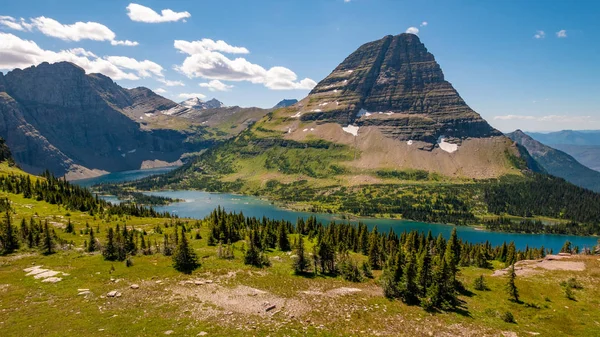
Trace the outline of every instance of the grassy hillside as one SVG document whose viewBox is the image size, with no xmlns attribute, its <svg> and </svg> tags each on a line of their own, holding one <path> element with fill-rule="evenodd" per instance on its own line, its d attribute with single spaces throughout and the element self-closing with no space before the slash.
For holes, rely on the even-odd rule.
<svg viewBox="0 0 600 337">
<path fill-rule="evenodd" d="M 190 244 L 200 258 L 201 267 L 190 275 L 178 273 L 172 267 L 172 258 L 159 253 L 131 256 L 133 265 L 127 267 L 125 262 L 105 261 L 99 253 L 85 253 L 83 246 L 88 237 L 86 224 L 97 232 L 96 237 L 105 245 L 108 228 L 120 224 L 146 232 L 146 241 L 162 243 L 163 233 L 172 234 L 172 220 L 126 216 L 96 216 L 10 193 L 0 192 L 0 197 L 11 200 L 13 224 L 19 224 L 22 219 L 47 220 L 60 238 L 72 244 L 71 249 L 61 249 L 47 257 L 34 248 L 23 247 L 15 253 L 0 257 L 0 308 L 3 312 L 2 336 L 21 336 L 25 330 L 30 336 L 138 336 L 142 335 L 209 336 L 291 336 L 300 335 L 329 336 L 381 335 L 386 336 L 472 335 L 485 336 L 538 334 L 543 335 L 594 335 L 600 320 L 599 301 L 600 262 L 592 256 L 567 257 L 564 262 L 548 260 L 549 269 L 523 266 L 516 280 L 521 302 L 510 302 L 505 291 L 506 276 L 492 276 L 495 270 L 505 265 L 493 260 L 491 268 L 462 267 L 457 278 L 466 288 L 459 297 L 461 304 L 458 310 L 431 312 L 384 297 L 378 281 L 382 272 L 374 270 L 374 278 L 356 282 L 345 281 L 341 276 L 297 276 L 292 273 L 292 254 L 273 249 L 264 251 L 272 266 L 264 268 L 249 267 L 243 263 L 243 242 L 233 242 L 233 259 L 218 259 L 218 247 L 207 245 L 211 232 L 207 221 L 181 220 L 190 230 Z M 56 283 L 42 282 L 23 270 L 35 266 L 58 272 L 62 280 Z M 571 290 L 573 299 L 567 299 L 562 283 L 573 277 L 581 288 Z M 474 290 L 473 281 L 483 274 L 488 291 Z M 70 219 L 76 233 L 65 233 L 63 228 Z M 1 164 L 0 174 L 13 173 L 17 170 Z M 362 254 L 351 253 L 350 257 L 358 261 L 367 260 Z M 504 322 L 507 311 L 513 315 L 515 323 Z M 120 297 L 107 297 L 110 291 L 120 291 Z M 308 239 L 306 249 L 310 252 L 315 241 Z M 295 234 L 288 237 L 292 243 L 299 238 Z M 265 310 L 274 304 L 276 309 Z"/>
</svg>

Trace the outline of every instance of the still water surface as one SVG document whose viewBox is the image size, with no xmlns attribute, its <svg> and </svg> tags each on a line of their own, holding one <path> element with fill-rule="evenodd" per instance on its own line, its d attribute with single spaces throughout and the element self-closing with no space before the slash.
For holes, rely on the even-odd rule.
<svg viewBox="0 0 600 337">
<path fill-rule="evenodd" d="M 183 200 L 166 206 L 154 207 L 159 211 L 167 211 L 180 217 L 203 218 L 219 205 L 229 211 L 242 212 L 247 216 L 283 219 L 294 222 L 300 217 L 305 218 L 316 216 L 318 220 L 325 222 L 334 221 L 345 221 L 334 215 L 293 211 L 280 208 L 263 199 L 251 196 L 243 196 L 224 193 L 212 193 L 190 190 L 179 190 L 175 191 L 148 192 L 148 194 Z M 488 241 L 493 245 L 500 245 L 504 242 L 514 241 L 517 248 L 523 249 L 527 246 L 532 247 L 544 246 L 558 252 L 567 239 L 581 248 L 586 247 L 593 247 L 598 239 L 594 237 L 587 237 L 560 235 L 536 234 L 522 234 L 494 232 L 479 230 L 472 227 L 458 226 L 457 230 L 459 237 L 463 240 L 475 243 Z M 359 221 L 367 224 L 370 228 L 377 226 L 379 231 L 387 232 L 392 228 L 397 234 L 406 231 L 417 230 L 426 233 L 430 230 L 435 237 L 440 233 L 447 238 L 455 226 L 450 225 L 426 223 L 413 221 L 364 218 Z M 168 172 L 174 168 L 152 169 L 120 172 L 94 178 L 76 181 L 73 182 L 85 186 L 90 186 L 104 182 L 120 182 L 140 179 L 147 176 Z M 113 197 L 107 197 L 109 201 L 114 202 L 118 200 Z"/>
</svg>

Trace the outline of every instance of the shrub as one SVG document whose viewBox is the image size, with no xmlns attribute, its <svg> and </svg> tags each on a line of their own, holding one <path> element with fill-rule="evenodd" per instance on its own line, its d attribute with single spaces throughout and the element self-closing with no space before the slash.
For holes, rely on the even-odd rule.
<svg viewBox="0 0 600 337">
<path fill-rule="evenodd" d="M 507 311 L 502 314 L 501 313 L 501 318 L 504 322 L 509 323 L 515 323 L 515 321 L 514 317 L 512 313 L 508 311 Z"/>
<path fill-rule="evenodd" d="M 473 286 L 475 290 L 482 291 L 489 290 L 489 289 L 486 284 L 483 275 L 481 275 L 475 279 L 473 283 Z"/>
</svg>

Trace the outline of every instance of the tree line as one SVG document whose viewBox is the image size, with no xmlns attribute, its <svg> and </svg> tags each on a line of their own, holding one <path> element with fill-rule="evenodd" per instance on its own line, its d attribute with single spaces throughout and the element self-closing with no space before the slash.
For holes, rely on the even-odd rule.
<svg viewBox="0 0 600 337">
<path fill-rule="evenodd" d="M 157 212 L 152 207 L 148 207 L 131 203 L 112 204 L 102 199 L 95 195 L 86 188 L 73 184 L 63 179 L 56 177 L 46 170 L 40 177 L 44 179 L 36 179 L 33 181 L 29 175 L 21 174 L 14 174 L 0 175 L 0 190 L 6 192 L 16 194 L 21 194 L 26 198 L 61 205 L 67 209 L 76 211 L 87 212 L 91 215 L 98 213 L 112 215 L 128 215 L 140 217 L 172 217 L 168 212 Z"/>
</svg>

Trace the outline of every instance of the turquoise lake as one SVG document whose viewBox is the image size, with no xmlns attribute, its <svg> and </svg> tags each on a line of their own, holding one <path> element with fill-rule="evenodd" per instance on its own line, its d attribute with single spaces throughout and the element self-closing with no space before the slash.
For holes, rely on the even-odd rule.
<svg viewBox="0 0 600 337">
<path fill-rule="evenodd" d="M 251 196 L 243 196 L 224 193 L 212 193 L 190 190 L 148 192 L 148 194 L 168 197 L 186 201 L 173 203 L 166 206 L 154 207 L 159 211 L 167 211 L 180 217 L 203 218 L 219 205 L 229 211 L 242 212 L 247 216 L 283 219 L 294 222 L 300 217 L 305 218 L 316 216 L 318 220 L 325 222 L 334 221 L 345 221 L 334 215 L 293 211 L 280 208 L 265 200 Z M 594 237 L 587 237 L 563 235 L 505 233 L 480 230 L 470 227 L 427 223 L 412 221 L 365 218 L 358 219 L 371 228 L 376 225 L 380 232 L 386 232 L 392 229 L 397 233 L 405 231 L 418 230 L 426 233 L 430 230 L 435 237 L 440 233 L 447 238 L 456 226 L 459 237 L 463 240 L 475 243 L 488 241 L 493 245 L 500 245 L 504 242 L 514 241 L 517 248 L 523 249 L 527 246 L 532 247 L 544 246 L 558 252 L 567 239 L 580 248 L 595 246 L 599 238 Z M 152 175 L 164 173 L 175 168 L 154 169 L 120 172 L 89 179 L 74 181 L 74 183 L 84 186 L 91 186 L 98 183 L 131 181 Z M 118 200 L 113 197 L 106 197 L 109 201 L 114 202 Z M 359 220 L 351 220 L 355 222 Z"/>
</svg>

